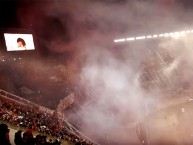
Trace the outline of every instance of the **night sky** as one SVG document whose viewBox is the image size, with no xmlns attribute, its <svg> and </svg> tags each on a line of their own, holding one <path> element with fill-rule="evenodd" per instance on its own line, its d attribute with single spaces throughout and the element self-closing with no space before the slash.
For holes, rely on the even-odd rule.
<svg viewBox="0 0 193 145">
<path fill-rule="evenodd" d="M 16 27 L 19 24 L 16 16 L 17 10 L 17 1 L 1 1 L 0 7 L 1 13 L 0 11 L 0 16 L 1 20 L 0 25 L 2 27 L 14 27 L 14 26 L 12 23 L 13 22 L 17 22 L 16 26 L 15 24 Z"/>
<path fill-rule="evenodd" d="M 1 0 L 0 3 L 0 16 L 1 20 L 0 23 L 0 27 L 31 27 L 32 25 L 36 25 L 36 22 L 32 20 L 27 21 L 25 26 L 22 26 L 21 22 L 20 17 L 24 17 L 25 20 L 27 20 L 26 16 L 30 13 L 25 13 L 26 12 L 33 11 L 35 6 L 36 7 L 37 7 L 39 15 L 44 15 L 44 13 L 40 10 L 47 4 L 61 4 L 65 3 L 64 1 L 60 0 Z M 185 8 L 192 9 L 193 3 L 191 0 L 182 0 L 184 1 L 176 0 L 160 0 L 160 3 L 166 6 L 173 5 L 173 3 L 179 3 L 179 4 L 184 6 Z M 101 2 L 109 5 L 113 3 L 114 4 L 118 4 L 118 5 L 129 1 L 123 0 L 108 0 L 104 1 L 98 0 L 98 2 Z M 153 0 L 137 0 L 139 1 L 146 2 L 150 2 Z M 21 10 L 22 9 L 24 13 L 22 14 Z M 37 14 L 36 17 L 38 17 Z"/>
<path fill-rule="evenodd" d="M 91 20 L 87 20 L 83 23 L 84 22 L 80 22 L 76 27 L 69 25 L 72 23 L 77 23 L 77 19 L 73 17 L 73 13 L 70 12 L 76 11 L 76 7 L 77 6 L 73 7 L 73 2 L 58 0 L 0 0 L 0 28 L 11 28 L 34 29 L 39 39 L 43 39 L 46 41 L 50 41 L 56 39 L 56 37 L 62 37 L 62 41 L 63 41 L 67 44 L 73 39 L 80 36 L 81 29 L 88 31 L 97 30 L 100 26 L 95 23 L 95 22 Z M 158 0 L 157 2 L 167 11 L 170 9 L 175 9 L 176 4 L 182 6 L 187 11 L 191 11 L 193 6 L 193 2 L 190 0 L 182 0 L 184 1 L 176 0 Z M 130 2 L 126 0 L 108 0 L 104 1 L 100 0 L 95 0 L 91 4 L 95 5 L 95 3 L 100 3 L 107 6 L 116 5 L 124 5 L 124 3 Z M 68 8 L 73 10 L 67 10 L 63 12 L 64 13 L 59 12 L 59 16 L 56 11 L 56 16 L 51 10 L 49 14 L 50 6 L 55 7 L 58 5 L 64 5 L 64 9 Z M 54 53 L 53 50 L 47 49 L 44 43 L 40 41 L 40 49 L 42 53 Z M 71 29 L 75 29 L 75 31 L 80 32 L 76 36 L 72 36 L 73 31 L 72 33 Z M 147 2 L 151 5 L 152 0 L 138 0 L 138 2 Z M 88 1 L 80 1 L 80 9 L 83 3 L 91 3 Z M 117 29 L 120 31 L 125 31 L 124 26 L 120 25 L 124 30 Z M 79 13 L 81 20 L 83 14 Z M 126 31 L 130 31 L 127 27 Z M 107 32 L 113 30 L 106 30 Z M 133 0 L 129 1 L 133 3 Z M 184 19 L 183 19 L 185 21 L 189 21 Z M 104 29 L 100 31 L 105 31 Z M 133 25 L 132 27 L 129 29 L 132 29 Z M 53 31 L 46 31 L 51 30 Z M 49 7 L 49 9 L 46 8 Z"/>
</svg>

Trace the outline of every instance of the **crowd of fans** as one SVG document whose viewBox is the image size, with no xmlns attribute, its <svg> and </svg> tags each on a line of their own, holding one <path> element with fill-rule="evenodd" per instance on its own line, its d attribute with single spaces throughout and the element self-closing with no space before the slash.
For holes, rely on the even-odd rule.
<svg viewBox="0 0 193 145">
<path fill-rule="evenodd" d="M 4 121 L 5 122 L 26 128 L 44 134 L 51 136 L 53 136 L 59 139 L 63 139 L 72 143 L 84 145 L 90 145 L 94 144 L 84 139 L 77 136 L 71 132 L 69 131 L 69 127 L 68 127 L 59 121 L 55 116 L 44 113 L 37 111 L 33 108 L 28 106 L 24 106 L 22 105 L 5 98 L 0 98 L 0 120 Z M 36 142 L 40 138 L 41 142 L 45 142 L 45 136 L 36 136 L 36 138 L 33 138 L 33 140 L 32 144 L 35 145 L 35 140 Z M 23 132 L 23 139 L 25 143 L 25 141 L 26 136 L 26 131 L 24 134 Z M 57 145 L 61 142 L 55 141 L 55 142 L 51 144 L 57 144 Z M 37 142 L 36 144 L 39 145 Z M 19 130 L 18 133 L 19 135 Z"/>
<path fill-rule="evenodd" d="M 48 141 L 46 140 L 46 136 L 44 136 L 38 135 L 34 137 L 32 133 L 32 130 L 28 130 L 24 132 L 23 132 L 20 130 L 16 132 L 14 137 L 14 141 L 15 145 L 59 145 L 61 144 L 59 140 L 52 141 L 51 139 Z M 9 131 L 10 131 L 7 125 L 5 124 L 0 124 L 0 138 L 1 136 L 0 143 L 2 145 L 11 145 L 9 137 Z"/>
</svg>

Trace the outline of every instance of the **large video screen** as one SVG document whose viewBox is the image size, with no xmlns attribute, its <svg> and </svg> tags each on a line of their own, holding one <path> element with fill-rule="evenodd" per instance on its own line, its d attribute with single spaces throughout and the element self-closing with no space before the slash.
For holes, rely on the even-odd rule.
<svg viewBox="0 0 193 145">
<path fill-rule="evenodd" d="M 8 33 L 4 33 L 5 42 L 7 50 L 8 51 L 15 51 L 30 50 L 35 50 L 34 40 L 33 39 L 33 35 L 31 34 L 16 34 Z"/>
</svg>

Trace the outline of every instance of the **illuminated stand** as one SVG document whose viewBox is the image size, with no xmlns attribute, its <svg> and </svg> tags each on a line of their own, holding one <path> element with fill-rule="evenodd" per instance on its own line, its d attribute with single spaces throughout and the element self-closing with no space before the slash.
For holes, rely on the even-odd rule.
<svg viewBox="0 0 193 145">
<path fill-rule="evenodd" d="M 162 52 L 161 54 L 158 49 L 152 49 L 151 51 L 155 66 L 151 67 L 147 66 L 144 66 L 143 70 L 139 73 L 139 77 L 138 79 L 139 83 L 139 87 L 144 88 L 148 90 L 152 90 L 153 89 L 159 92 L 158 93 L 157 95 L 168 97 L 175 96 L 179 96 L 181 95 L 177 92 L 179 91 L 174 88 L 175 81 L 172 80 L 176 80 L 178 80 L 179 75 L 174 75 L 171 77 L 176 79 L 170 79 L 172 78 L 166 76 L 163 72 L 163 69 L 168 67 L 171 63 L 170 60 L 175 58 L 172 58 L 169 53 L 168 56 L 164 56 Z M 152 105 L 152 103 L 148 101 L 148 99 L 142 104 L 140 104 L 139 110 L 139 114 L 145 110 L 144 116 L 141 116 L 138 121 L 139 121 L 136 128 L 139 139 L 142 144 L 149 145 L 151 141 L 149 143 L 149 133 L 150 127 L 147 122 L 147 124 L 142 121 L 149 115 L 149 111 L 154 112 L 159 111 L 160 108 L 152 109 L 150 105 Z M 153 40 L 160 39 L 165 40 L 163 39 L 170 38 L 177 39 L 179 38 L 193 33 L 193 30 L 186 30 L 182 31 L 174 32 L 161 33 L 156 34 L 132 37 L 123 38 L 117 39 L 114 40 L 114 43 L 119 44 L 130 42 L 136 42 L 144 40 Z M 181 59 L 185 56 L 177 56 L 177 59 Z M 163 59 L 167 57 L 170 59 Z M 166 105 L 165 108 L 167 107 Z"/>
</svg>

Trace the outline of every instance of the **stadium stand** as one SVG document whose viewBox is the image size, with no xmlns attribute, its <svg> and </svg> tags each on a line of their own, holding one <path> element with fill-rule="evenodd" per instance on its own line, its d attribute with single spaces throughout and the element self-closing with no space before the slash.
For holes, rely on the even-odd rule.
<svg viewBox="0 0 193 145">
<path fill-rule="evenodd" d="M 36 105 L 24 99 L 17 101 L 14 100 L 14 97 L 18 97 L 4 91 L 2 89 L 0 92 L 0 121 L 6 123 L 7 124 L 11 124 L 17 127 L 19 127 L 18 131 L 15 135 L 15 141 L 16 145 L 28 145 L 43 144 L 58 145 L 65 141 L 65 144 L 79 144 L 77 143 L 84 145 L 91 145 L 94 144 L 76 135 L 71 132 L 69 127 L 63 122 L 59 121 L 57 117 L 53 115 L 53 114 L 52 110 L 47 109 L 44 107 Z M 55 141 L 46 142 L 46 138 L 47 136 L 51 136 L 55 138 Z M 37 134 L 35 138 L 33 137 L 32 132 L 37 132 Z M 0 125 L 4 126 L 4 124 L 3 123 Z M 22 138 L 21 135 L 22 132 L 23 132 Z M 4 144 L 7 145 L 9 144 Z"/>
</svg>

